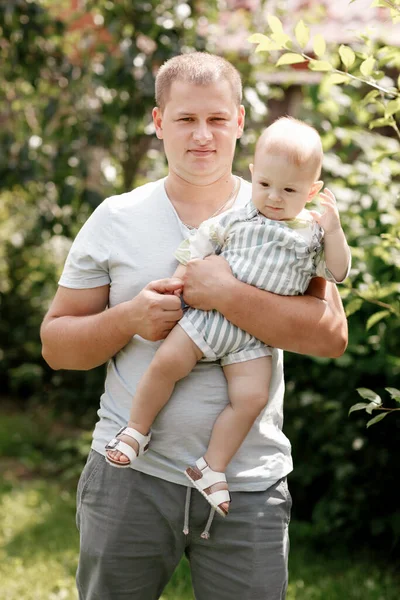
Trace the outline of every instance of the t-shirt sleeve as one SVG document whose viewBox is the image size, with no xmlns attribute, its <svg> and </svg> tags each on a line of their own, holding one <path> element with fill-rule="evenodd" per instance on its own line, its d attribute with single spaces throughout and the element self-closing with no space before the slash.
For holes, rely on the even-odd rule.
<svg viewBox="0 0 400 600">
<path fill-rule="evenodd" d="M 191 260 L 196 259 L 202 259 L 212 254 L 219 254 L 224 243 L 226 233 L 226 229 L 214 219 L 211 219 L 202 223 L 198 230 L 192 235 L 181 243 L 174 255 L 181 264 L 185 265 Z"/>
<path fill-rule="evenodd" d="M 66 260 L 62 274 L 58 283 L 61 286 L 74 289 L 82 289 L 99 287 L 110 283 L 109 268 L 109 256 L 112 245 L 112 224 L 108 201 L 106 200 L 98 206 L 80 230 L 73 243 Z"/>
</svg>

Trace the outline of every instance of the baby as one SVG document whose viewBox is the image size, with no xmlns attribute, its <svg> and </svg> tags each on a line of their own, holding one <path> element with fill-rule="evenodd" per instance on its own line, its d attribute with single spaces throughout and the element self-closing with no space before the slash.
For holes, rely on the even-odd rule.
<svg viewBox="0 0 400 600">
<path fill-rule="evenodd" d="M 317 276 L 339 283 L 347 277 L 350 267 L 350 252 L 342 229 L 334 195 L 327 188 L 320 195 L 324 211 L 322 215 L 304 208 L 322 190 L 323 182 L 319 180 L 323 157 L 321 140 L 317 130 L 300 121 L 287 117 L 277 120 L 262 133 L 256 145 L 254 165 L 250 165 L 252 176 L 252 199 L 244 208 L 225 212 L 202 223 L 198 230 L 178 248 L 175 255 L 180 264 L 173 277 L 182 277 L 189 261 L 217 253 L 227 260 L 235 277 L 248 284 L 282 295 L 297 295 L 305 292 L 312 277 Z M 228 384 L 229 403 L 216 420 L 206 453 L 184 471 L 187 477 L 220 515 L 228 515 L 230 497 L 224 472 L 262 410 L 267 406 L 271 374 L 272 348 L 232 324 L 216 311 L 202 311 L 190 307 L 160 346 L 137 388 L 132 404 L 128 426 L 121 429 L 106 447 L 106 460 L 114 466 L 126 467 L 149 447 L 151 425 L 159 412 L 168 401 L 177 382 L 189 374 L 199 360 L 220 361 Z"/>
</svg>

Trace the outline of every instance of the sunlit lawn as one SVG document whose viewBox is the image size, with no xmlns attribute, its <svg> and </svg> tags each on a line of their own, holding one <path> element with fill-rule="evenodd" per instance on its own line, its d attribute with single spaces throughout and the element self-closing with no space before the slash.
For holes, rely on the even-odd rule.
<svg viewBox="0 0 400 600">
<path fill-rule="evenodd" d="M 62 489 L 59 484 L 41 479 L 34 479 L 21 482 L 3 483 L 0 492 L 0 598 L 6 600 L 77 600 L 74 580 L 78 549 L 78 537 L 74 519 L 75 492 L 69 488 Z M 384 570 L 372 564 L 341 555 L 331 559 L 312 552 L 305 544 L 299 528 L 293 523 L 288 600 L 398 600 L 400 596 L 400 585 L 393 574 L 394 568 Z M 187 562 L 183 560 L 163 596 L 163 600 L 193 600 L 190 588 L 190 577 Z"/>
<path fill-rule="evenodd" d="M 53 420 L 51 414 L 2 409 L 0 416 L 0 600 L 78 600 L 75 588 L 75 574 L 78 552 L 78 534 L 75 524 L 75 483 L 76 479 L 89 448 L 91 434 L 73 429 L 65 430 L 65 426 Z M 333 549 L 329 556 L 311 549 L 308 526 L 292 523 L 291 530 L 290 578 L 287 600 L 400 600 L 400 576 L 395 574 L 395 566 L 388 563 L 379 565 L 373 560 L 350 555 L 342 549 Z M 183 559 L 163 595 L 162 600 L 193 600 L 188 563 Z"/>
</svg>

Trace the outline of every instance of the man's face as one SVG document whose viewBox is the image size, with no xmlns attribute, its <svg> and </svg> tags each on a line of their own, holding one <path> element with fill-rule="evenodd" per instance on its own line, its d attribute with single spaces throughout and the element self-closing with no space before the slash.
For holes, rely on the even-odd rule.
<svg viewBox="0 0 400 600">
<path fill-rule="evenodd" d="M 163 139 L 165 152 L 168 160 L 169 172 L 189 183 L 200 185 L 209 185 L 224 176 L 230 174 L 236 141 L 242 134 L 244 122 L 244 108 L 236 105 L 233 99 L 230 84 L 224 80 L 208 85 L 196 85 L 181 81 L 173 82 L 163 113 L 157 107 L 153 111 L 153 118 L 158 139 Z"/>
<path fill-rule="evenodd" d="M 257 209 L 268 218 L 274 220 L 289 220 L 296 217 L 319 190 L 323 182 L 314 182 L 314 173 L 305 167 L 297 166 L 283 155 L 271 155 L 261 149 L 257 153 L 252 171 L 252 200 Z"/>
</svg>

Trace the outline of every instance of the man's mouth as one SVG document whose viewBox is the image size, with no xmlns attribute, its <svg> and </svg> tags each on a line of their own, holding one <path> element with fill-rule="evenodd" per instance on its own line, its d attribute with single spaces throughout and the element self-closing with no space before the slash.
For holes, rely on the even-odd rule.
<svg viewBox="0 0 400 600">
<path fill-rule="evenodd" d="M 215 153 L 215 150 L 211 149 L 190 149 L 189 151 L 193 156 L 200 157 L 205 157 Z"/>
</svg>

